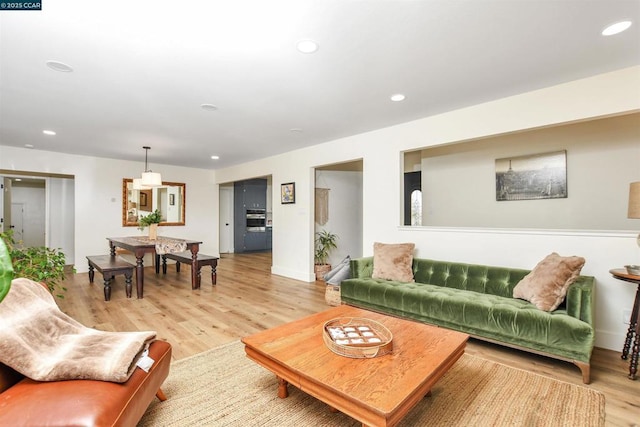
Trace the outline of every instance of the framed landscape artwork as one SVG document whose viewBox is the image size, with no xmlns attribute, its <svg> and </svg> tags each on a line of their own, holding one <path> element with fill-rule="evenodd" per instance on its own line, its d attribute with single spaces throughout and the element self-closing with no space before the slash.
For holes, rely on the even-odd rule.
<svg viewBox="0 0 640 427">
<path fill-rule="evenodd" d="M 499 159 L 495 160 L 496 179 L 496 201 L 503 201 L 567 198 L 566 151 L 562 151 Z"/>
<path fill-rule="evenodd" d="M 295 203 L 295 183 L 291 182 L 293 183 L 289 183 L 281 184 L 281 203 L 284 204 L 290 204 Z"/>
</svg>

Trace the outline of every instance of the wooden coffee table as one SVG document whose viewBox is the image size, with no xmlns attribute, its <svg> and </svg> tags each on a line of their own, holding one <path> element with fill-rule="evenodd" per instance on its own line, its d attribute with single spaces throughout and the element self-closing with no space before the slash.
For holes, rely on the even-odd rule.
<svg viewBox="0 0 640 427">
<path fill-rule="evenodd" d="M 287 385 L 292 385 L 368 426 L 395 426 L 415 404 L 428 394 L 433 386 L 464 353 L 468 335 L 462 333 L 376 313 L 346 305 L 342 305 L 275 328 L 264 331 L 242 339 L 248 357 L 277 375 L 279 381 L 278 396 L 284 398 L 288 396 Z M 338 317 L 362 317 L 372 319 L 385 325 L 393 334 L 393 353 L 369 359 L 356 359 L 337 355 L 327 348 L 322 337 L 323 323 Z"/>
</svg>

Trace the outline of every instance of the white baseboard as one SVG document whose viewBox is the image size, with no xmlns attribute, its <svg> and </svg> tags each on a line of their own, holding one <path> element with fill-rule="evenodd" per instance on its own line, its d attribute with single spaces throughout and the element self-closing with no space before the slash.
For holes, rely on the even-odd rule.
<svg viewBox="0 0 640 427">
<path fill-rule="evenodd" d="M 273 274 L 290 278 L 306 282 L 315 282 L 315 275 L 312 271 L 311 273 L 303 271 L 299 271 L 283 268 L 275 265 L 271 267 L 271 273 Z"/>
<path fill-rule="evenodd" d="M 622 352 L 626 335 L 620 335 L 622 334 L 606 331 L 602 331 L 596 330 L 596 335 L 595 346 L 598 347 L 620 352 Z"/>
</svg>

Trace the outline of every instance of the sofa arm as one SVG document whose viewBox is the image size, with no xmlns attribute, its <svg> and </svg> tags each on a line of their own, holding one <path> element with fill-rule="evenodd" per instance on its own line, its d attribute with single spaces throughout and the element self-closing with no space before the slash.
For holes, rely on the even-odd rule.
<svg viewBox="0 0 640 427">
<path fill-rule="evenodd" d="M 566 309 L 568 315 L 581 320 L 591 325 L 594 325 L 595 307 L 595 278 L 591 276 L 579 276 L 577 280 L 568 288 L 566 299 Z"/>
<path fill-rule="evenodd" d="M 371 278 L 373 271 L 373 257 L 362 257 L 364 258 L 352 259 L 350 265 L 351 274 L 350 278 Z"/>
</svg>

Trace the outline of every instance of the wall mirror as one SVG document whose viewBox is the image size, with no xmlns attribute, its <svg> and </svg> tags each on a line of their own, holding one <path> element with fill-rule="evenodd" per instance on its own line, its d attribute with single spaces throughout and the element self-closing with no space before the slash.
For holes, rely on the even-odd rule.
<svg viewBox="0 0 640 427">
<path fill-rule="evenodd" d="M 164 182 L 162 186 L 141 190 L 133 189 L 133 180 L 128 178 L 124 178 L 122 188 L 122 222 L 123 226 L 138 226 L 138 217 L 145 216 L 157 209 L 161 212 L 163 221 L 158 225 L 163 226 L 174 226 L 185 225 L 185 214 L 186 186 L 184 183 Z"/>
</svg>

